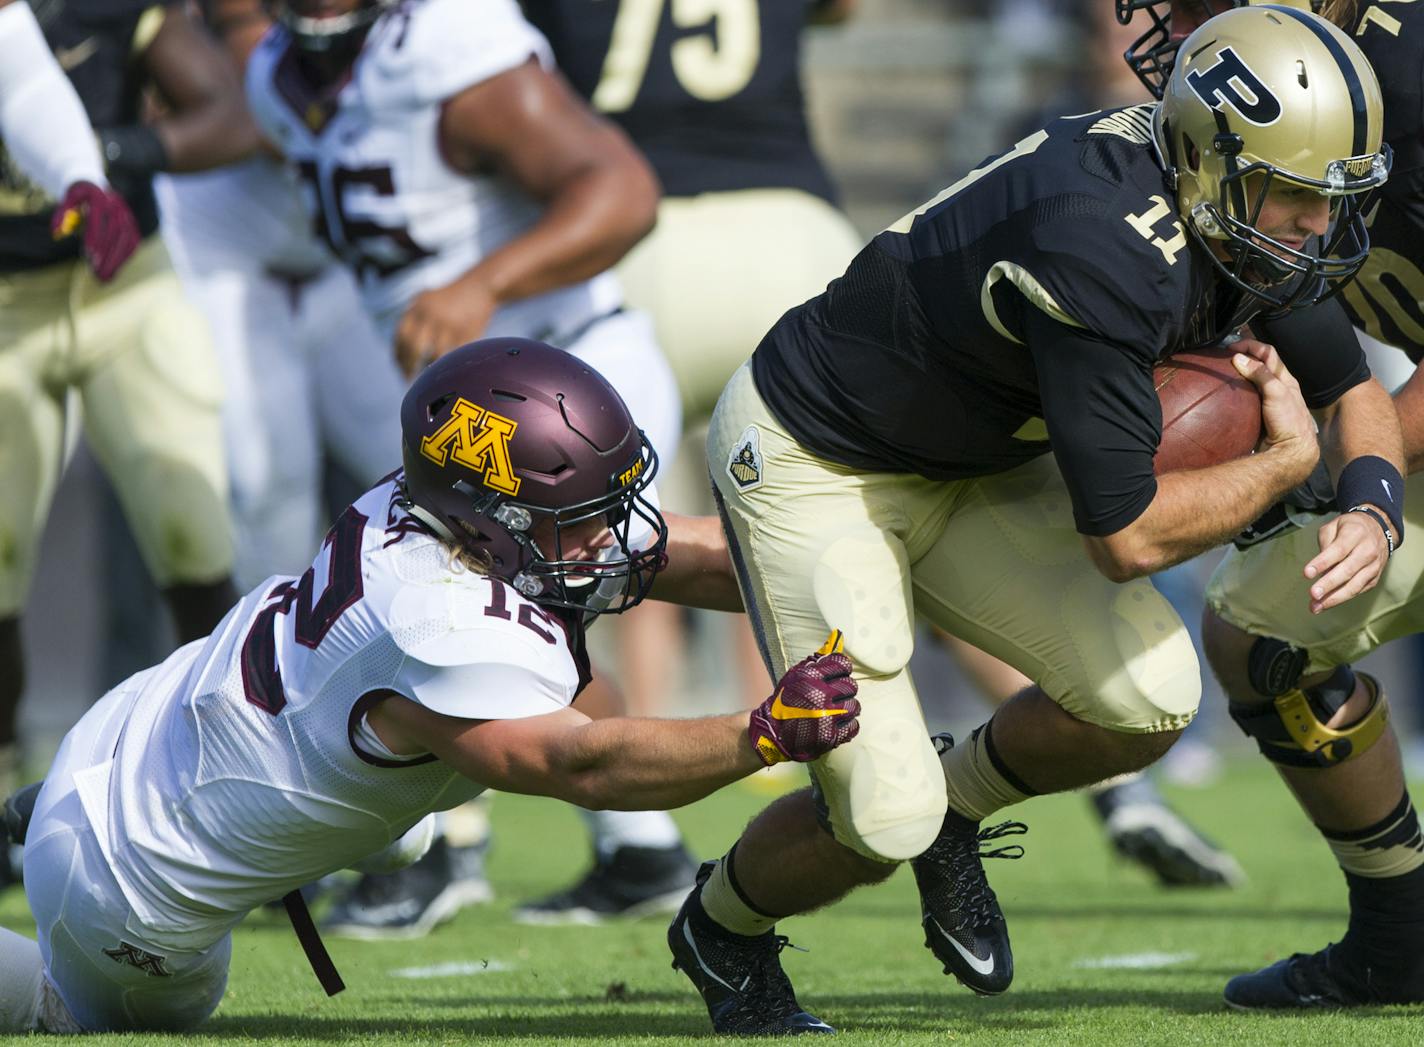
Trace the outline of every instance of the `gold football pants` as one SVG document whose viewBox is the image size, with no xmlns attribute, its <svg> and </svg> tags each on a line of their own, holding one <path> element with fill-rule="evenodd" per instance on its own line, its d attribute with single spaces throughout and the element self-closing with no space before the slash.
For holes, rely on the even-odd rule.
<svg viewBox="0 0 1424 1047">
<path fill-rule="evenodd" d="M 937 834 L 947 804 L 943 777 L 908 671 L 915 613 L 1022 670 L 1074 717 L 1114 731 L 1145 732 L 1180 730 L 1194 715 L 1200 696 L 1200 671 L 1187 631 L 1169 605 L 1145 579 L 1114 585 L 1094 568 L 1074 527 L 1068 494 L 1051 455 L 1001 475 L 943 483 L 913 475 L 860 472 L 821 460 L 799 445 L 765 408 L 746 365 L 731 380 L 714 413 L 708 440 L 708 462 L 731 532 L 744 596 L 774 677 L 816 648 L 831 627 L 842 629 L 856 672 L 863 711 L 859 736 L 812 765 L 839 841 L 876 859 L 903 860 L 919 854 Z"/>
<path fill-rule="evenodd" d="M 66 404 L 71 388 L 79 393 L 88 443 L 113 483 L 150 572 L 159 586 L 213 582 L 230 573 L 232 544 L 226 501 L 226 478 L 219 417 L 221 386 L 210 335 L 200 314 L 187 303 L 159 237 L 149 236 L 110 284 L 99 284 L 84 264 L 75 262 L 0 276 L 0 536 L 0 617 L 19 612 L 33 571 L 40 537 L 64 459 Z"/>
</svg>

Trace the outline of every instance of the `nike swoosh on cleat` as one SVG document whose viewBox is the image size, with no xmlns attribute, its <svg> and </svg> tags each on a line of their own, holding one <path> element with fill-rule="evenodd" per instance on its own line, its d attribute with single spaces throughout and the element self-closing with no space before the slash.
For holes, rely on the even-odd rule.
<svg viewBox="0 0 1424 1047">
<path fill-rule="evenodd" d="M 685 921 L 683 925 L 683 936 L 692 952 L 699 967 L 712 979 L 733 992 L 738 991 L 722 978 L 717 975 L 703 960 L 698 949 L 690 929 L 690 921 Z"/>
<path fill-rule="evenodd" d="M 986 976 L 992 974 L 995 968 L 995 961 L 992 955 L 985 959 L 980 959 L 970 952 L 955 938 L 947 933 L 941 925 L 931 915 L 930 920 L 939 932 L 953 947 L 971 968 L 978 973 Z"/>
<path fill-rule="evenodd" d="M 787 720 L 805 718 L 822 718 L 845 715 L 850 711 L 845 709 L 809 709 L 787 706 L 782 702 L 781 697 L 782 692 L 778 690 L 770 710 L 770 714 L 774 719 Z"/>
</svg>

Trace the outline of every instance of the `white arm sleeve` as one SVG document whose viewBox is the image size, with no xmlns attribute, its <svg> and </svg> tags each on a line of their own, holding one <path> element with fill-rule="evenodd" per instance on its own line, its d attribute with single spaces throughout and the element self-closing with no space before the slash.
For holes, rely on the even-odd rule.
<svg viewBox="0 0 1424 1047">
<path fill-rule="evenodd" d="M 78 95 L 51 53 L 27 2 L 14 2 L 0 9 L 0 116 L 0 136 L 19 169 L 57 200 L 71 184 L 81 180 L 107 186 L 97 140 Z"/>
</svg>

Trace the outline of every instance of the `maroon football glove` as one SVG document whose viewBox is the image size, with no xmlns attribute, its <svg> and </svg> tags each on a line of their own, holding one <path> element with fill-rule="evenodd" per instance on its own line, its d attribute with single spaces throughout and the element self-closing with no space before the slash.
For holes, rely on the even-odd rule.
<svg viewBox="0 0 1424 1047">
<path fill-rule="evenodd" d="M 72 183 L 51 218 L 51 234 L 57 240 L 72 235 L 82 227 L 84 253 L 96 277 L 102 282 L 110 281 L 136 249 L 140 241 L 138 225 L 128 205 L 118 193 L 86 181 Z"/>
<path fill-rule="evenodd" d="M 749 739 L 758 755 L 767 766 L 786 761 L 809 762 L 857 736 L 860 704 L 854 696 L 859 688 L 851 677 L 852 663 L 844 653 L 840 631 L 834 631 L 820 650 L 789 669 L 778 682 L 775 692 L 750 714 Z"/>
</svg>

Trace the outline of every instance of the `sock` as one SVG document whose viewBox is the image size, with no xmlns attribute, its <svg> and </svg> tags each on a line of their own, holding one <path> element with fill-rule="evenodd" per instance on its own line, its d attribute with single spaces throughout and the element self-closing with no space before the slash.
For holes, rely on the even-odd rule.
<svg viewBox="0 0 1424 1047">
<path fill-rule="evenodd" d="M 0 1033 L 14 1033 L 38 1031 L 42 1001 L 43 965 L 38 943 L 5 928 L 0 928 Z"/>
<path fill-rule="evenodd" d="M 1424 865 L 1424 840 L 1419 831 L 1419 819 L 1406 791 L 1390 812 L 1373 825 L 1344 832 L 1321 828 L 1320 833 L 1335 853 L 1335 859 L 1346 872 L 1366 879 L 1381 880 L 1403 875 Z"/>
<path fill-rule="evenodd" d="M 580 814 L 589 828 L 595 850 L 600 858 L 607 859 L 621 847 L 628 846 L 655 849 L 668 849 L 680 846 L 682 839 L 679 829 L 668 813 L 663 811 L 589 811 L 580 809 Z"/>
<path fill-rule="evenodd" d="M 1388 999 L 1418 1000 L 1424 997 L 1424 895 L 1424 865 L 1400 875 L 1384 878 L 1372 878 L 1346 872 L 1350 907 L 1349 929 L 1338 947 L 1342 955 L 1352 961 L 1335 973 L 1353 978 L 1359 990 L 1383 995 Z"/>
<path fill-rule="evenodd" d="M 941 753 L 950 809 L 974 821 L 980 821 L 1002 808 L 1038 794 L 1005 765 L 992 744 L 992 719 L 973 732 L 965 742 Z"/>
<path fill-rule="evenodd" d="M 700 906 L 706 916 L 723 930 L 748 937 L 761 935 L 771 930 L 779 918 L 762 911 L 749 901 L 738 885 L 733 868 L 735 855 L 735 845 L 716 865 L 715 869 L 700 891 Z"/>
<path fill-rule="evenodd" d="M 1424 841 L 1410 797 L 1406 791 L 1392 811 L 1377 823 L 1363 829 L 1346 832 L 1321 830 L 1336 856 L 1348 883 L 1350 908 L 1349 929 L 1340 944 L 1340 952 L 1351 961 L 1338 973 L 1352 977 L 1361 992 L 1381 991 L 1416 999 L 1424 992 L 1424 860 Z"/>
</svg>

